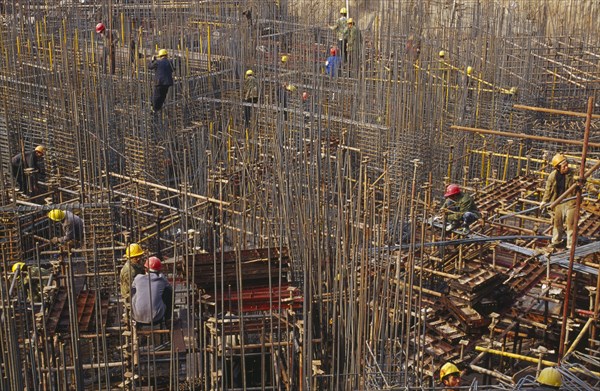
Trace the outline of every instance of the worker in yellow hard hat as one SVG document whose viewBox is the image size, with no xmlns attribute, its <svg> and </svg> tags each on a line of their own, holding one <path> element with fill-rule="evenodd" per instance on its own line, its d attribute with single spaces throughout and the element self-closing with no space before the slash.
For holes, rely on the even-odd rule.
<svg viewBox="0 0 600 391">
<path fill-rule="evenodd" d="M 253 70 L 248 69 L 245 74 L 245 78 L 243 86 L 243 101 L 247 104 L 244 107 L 244 114 L 245 126 L 247 129 L 250 125 L 251 117 L 252 115 L 253 105 L 257 103 L 259 98 L 259 87 L 258 82 L 254 74 Z"/>
<path fill-rule="evenodd" d="M 347 9 L 344 7 L 340 9 L 340 16 L 334 25 L 329 28 L 336 32 L 338 41 L 338 47 L 339 51 L 338 54 L 343 61 L 347 61 L 346 48 L 348 23 L 347 25 Z"/>
<path fill-rule="evenodd" d="M 552 203 L 566 191 L 569 187 L 575 183 L 573 173 L 570 169 L 568 160 L 565 155 L 558 153 L 551 159 L 551 165 L 553 168 L 546 181 L 545 189 L 540 206 L 541 211 Z M 575 217 L 576 199 L 571 199 L 560 203 L 554 206 L 550 213 L 552 217 L 553 225 L 552 239 L 550 245 L 553 248 L 561 248 L 565 247 L 564 237 L 566 224 L 566 246 L 568 250 L 571 246 L 575 221 Z"/>
<path fill-rule="evenodd" d="M 34 265 L 28 265 L 23 262 L 17 262 L 11 266 L 12 273 L 18 275 L 19 286 L 23 288 L 24 295 L 33 302 L 38 302 L 42 301 L 43 296 L 42 294 L 43 290 L 40 284 L 44 284 L 48 282 L 48 279 L 52 272 L 50 268 L 39 267 Z"/>
<path fill-rule="evenodd" d="M 440 381 L 444 386 L 444 390 L 449 391 L 456 391 L 459 389 L 461 381 L 461 372 L 455 364 L 451 362 L 446 362 L 440 370 Z"/>
<path fill-rule="evenodd" d="M 562 376 L 560 372 L 556 368 L 552 367 L 548 367 L 541 370 L 539 374 L 536 379 L 538 386 L 527 390 L 534 391 L 547 391 L 558 390 L 562 385 Z"/>
<path fill-rule="evenodd" d="M 139 274 L 144 274 L 145 270 L 142 262 L 144 254 L 144 251 L 138 243 L 132 243 L 127 246 L 125 253 L 126 261 L 120 272 L 120 284 L 121 296 L 124 300 L 126 304 L 130 303 L 130 299 L 131 285 L 135 277 Z"/>
<path fill-rule="evenodd" d="M 20 191 L 21 191 L 28 195 L 35 195 L 38 191 L 38 182 L 39 176 L 45 174 L 42 162 L 46 149 L 43 145 L 37 145 L 33 151 L 15 154 L 11 159 L 12 176 L 14 177 Z"/>
<path fill-rule="evenodd" d="M 153 113 L 155 113 L 161 110 L 166 99 L 169 89 L 174 83 L 173 75 L 174 69 L 174 64 L 168 57 L 168 53 L 166 49 L 160 49 L 155 57 L 154 55 L 151 62 L 148 66 L 148 69 L 155 71 L 154 80 L 154 89 L 151 108 Z"/>
<path fill-rule="evenodd" d="M 53 221 L 62 223 L 63 235 L 54 237 L 49 241 L 54 244 L 60 243 L 61 244 L 69 244 L 77 246 L 83 241 L 84 227 L 83 221 L 80 217 L 69 211 L 65 211 L 60 209 L 52 209 L 47 215 L 48 218 Z"/>
<path fill-rule="evenodd" d="M 347 58 L 349 65 L 350 75 L 356 77 L 358 73 L 360 66 L 360 61 L 362 46 L 362 35 L 360 29 L 357 27 L 353 18 L 347 18 L 347 40 L 346 44 Z"/>
</svg>

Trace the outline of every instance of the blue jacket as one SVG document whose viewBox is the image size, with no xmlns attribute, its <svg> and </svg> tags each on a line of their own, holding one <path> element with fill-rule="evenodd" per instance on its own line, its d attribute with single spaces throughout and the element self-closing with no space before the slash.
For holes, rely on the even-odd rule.
<svg viewBox="0 0 600 391">
<path fill-rule="evenodd" d="M 167 306 L 163 297 L 169 299 L 172 294 L 172 288 L 164 275 L 154 272 L 149 272 L 146 274 L 141 274 L 136 276 L 132 284 L 131 290 L 132 294 L 131 302 L 132 314 L 133 319 L 140 323 L 149 324 L 154 324 L 160 321 L 165 317 L 167 310 Z"/>
<path fill-rule="evenodd" d="M 160 58 L 155 60 L 154 60 L 149 64 L 148 68 L 155 71 L 155 75 L 154 80 L 156 86 L 173 86 L 173 76 L 174 66 L 171 60 L 167 58 Z"/>
<path fill-rule="evenodd" d="M 326 63 L 325 62 L 326 68 L 326 73 L 330 76 L 335 77 L 338 75 L 341 64 L 341 58 L 337 56 L 330 56 L 329 58 L 328 56 Z"/>
</svg>

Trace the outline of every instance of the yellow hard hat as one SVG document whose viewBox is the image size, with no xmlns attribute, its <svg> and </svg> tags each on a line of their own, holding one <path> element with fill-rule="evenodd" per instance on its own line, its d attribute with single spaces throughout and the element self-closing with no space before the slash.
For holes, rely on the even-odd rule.
<svg viewBox="0 0 600 391">
<path fill-rule="evenodd" d="M 469 65 L 466 69 L 466 71 L 467 75 L 471 75 L 473 70 L 474 69 L 470 66 Z"/>
<path fill-rule="evenodd" d="M 286 86 L 286 90 L 293 92 L 297 90 L 297 87 L 291 84 L 290 84 Z"/>
<path fill-rule="evenodd" d="M 35 147 L 35 152 L 40 152 L 38 153 L 44 154 L 46 150 L 46 147 L 41 145 L 39 145 Z"/>
<path fill-rule="evenodd" d="M 281 58 L 281 62 L 284 63 L 286 63 L 288 61 L 288 57 L 287 55 L 283 55 Z"/>
<path fill-rule="evenodd" d="M 15 262 L 17 263 L 13 264 L 12 269 L 11 269 L 13 273 L 17 272 L 18 269 L 23 270 L 23 268 L 27 265 L 23 262 Z"/>
<path fill-rule="evenodd" d="M 132 243 L 127 247 L 126 252 L 125 254 L 127 258 L 131 258 L 136 257 L 143 255 L 144 251 L 138 243 Z"/>
<path fill-rule="evenodd" d="M 168 55 L 168 53 L 166 49 L 160 49 L 158 53 L 158 57 L 167 57 Z"/>
<path fill-rule="evenodd" d="M 245 74 L 246 77 L 250 76 L 254 74 L 252 70 L 250 69 L 248 69 Z"/>
<path fill-rule="evenodd" d="M 441 58 L 445 57 L 445 53 L 446 54 L 444 50 L 440 50 L 439 53 L 438 52 L 440 58 Z"/>
<path fill-rule="evenodd" d="M 540 373 L 537 378 L 537 382 L 543 385 L 554 387 L 562 387 L 562 377 L 559 371 L 555 368 L 551 367 L 548 367 L 543 369 Z"/>
<path fill-rule="evenodd" d="M 352 24 L 354 23 L 353 18 L 348 18 L 347 20 L 347 24 Z"/>
<path fill-rule="evenodd" d="M 448 362 L 444 364 L 440 370 L 440 381 L 443 381 L 446 376 L 450 375 L 454 375 L 458 376 L 460 375 L 460 371 L 456 365 L 450 362 Z"/>
<path fill-rule="evenodd" d="M 344 7 L 340 9 L 340 14 L 347 14 L 347 9 Z"/>
<path fill-rule="evenodd" d="M 57 209 L 52 209 L 47 215 L 48 218 L 56 222 L 62 221 L 65 217 L 65 213 L 63 210 Z"/>
<path fill-rule="evenodd" d="M 557 167 L 563 162 L 567 160 L 566 156 L 562 154 L 558 153 L 553 157 L 551 161 L 551 165 L 556 168 Z"/>
</svg>

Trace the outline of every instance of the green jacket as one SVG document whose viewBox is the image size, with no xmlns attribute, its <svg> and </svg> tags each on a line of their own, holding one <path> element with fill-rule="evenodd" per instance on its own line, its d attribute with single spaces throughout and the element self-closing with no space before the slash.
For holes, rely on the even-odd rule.
<svg viewBox="0 0 600 391">
<path fill-rule="evenodd" d="M 545 191 L 541 202 L 550 203 L 556 200 L 561 194 L 558 194 L 557 183 L 556 177 L 558 173 L 557 170 L 553 170 L 549 175 L 546 181 Z M 567 189 L 575 182 L 574 177 L 572 170 L 568 170 L 570 171 L 565 175 L 565 180 L 564 189 Z M 575 195 L 575 193 L 572 194 Z"/>
<path fill-rule="evenodd" d="M 121 296 L 128 301 L 130 297 L 131 287 L 133 281 L 135 277 L 139 274 L 144 274 L 145 270 L 143 266 L 139 264 L 133 264 L 128 260 L 125 264 L 121 270 L 120 275 L 120 282 Z"/>
<path fill-rule="evenodd" d="M 347 29 L 347 50 L 349 53 L 352 52 L 359 52 L 361 48 L 361 32 L 356 26 L 352 26 L 352 27 Z"/>
<path fill-rule="evenodd" d="M 258 90 L 258 82 L 257 80 L 254 76 L 250 76 L 246 78 L 243 89 L 244 101 L 249 101 L 258 98 L 259 95 Z"/>
<path fill-rule="evenodd" d="M 347 30 L 348 32 L 347 23 L 347 18 L 345 17 L 340 17 L 337 21 L 335 26 L 333 28 L 337 33 L 338 40 L 343 40 L 347 38 Z"/>
<path fill-rule="evenodd" d="M 475 214 L 480 218 L 481 216 L 473 199 L 471 196 L 463 192 L 461 192 L 458 197 L 454 200 L 447 198 L 443 206 L 443 207 L 452 211 L 452 212 L 447 215 L 447 221 L 456 221 L 461 220 L 465 212 L 471 212 Z"/>
</svg>

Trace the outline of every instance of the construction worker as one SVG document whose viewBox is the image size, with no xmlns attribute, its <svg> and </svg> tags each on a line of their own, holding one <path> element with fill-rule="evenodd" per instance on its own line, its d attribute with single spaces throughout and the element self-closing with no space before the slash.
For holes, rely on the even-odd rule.
<svg viewBox="0 0 600 391">
<path fill-rule="evenodd" d="M 338 76 L 341 66 L 341 58 L 337 56 L 337 50 L 334 48 L 330 48 L 330 55 L 327 59 L 325 63 L 325 68 L 326 74 L 330 76 L 330 77 L 334 77 Z"/>
<path fill-rule="evenodd" d="M 20 190 L 29 195 L 38 193 L 38 176 L 46 174 L 41 163 L 46 150 L 45 146 L 39 145 L 32 151 L 24 153 L 24 159 L 22 153 L 18 153 L 11 158 L 12 175 L 15 179 Z M 26 169 L 32 169 L 33 171 L 26 177 L 25 173 Z"/>
<path fill-rule="evenodd" d="M 119 41 L 119 36 L 117 30 L 108 30 L 104 24 L 101 22 L 96 25 L 96 33 L 98 33 L 103 41 L 103 70 L 107 73 L 107 65 L 110 61 L 110 73 L 115 75 L 116 63 L 115 59 L 116 57 L 116 46 Z"/>
<path fill-rule="evenodd" d="M 560 372 L 556 368 L 552 367 L 548 367 L 541 370 L 536 380 L 539 385 L 533 388 L 528 388 L 528 390 L 533 391 L 545 391 L 558 390 L 562 385 L 562 376 Z"/>
<path fill-rule="evenodd" d="M 450 362 L 446 362 L 440 370 L 440 381 L 444 386 L 444 390 L 449 391 L 456 391 L 459 389 L 461 380 L 461 373 L 457 366 Z"/>
<path fill-rule="evenodd" d="M 161 261 L 156 257 L 151 257 L 146 261 L 145 266 L 147 273 L 137 275 L 134 280 L 131 289 L 132 296 L 131 300 L 132 312 L 132 316 L 135 321 L 137 326 L 158 325 L 165 323 L 168 325 L 172 316 L 172 296 L 173 292 L 172 287 L 165 276 L 160 273 L 162 266 Z"/>
<path fill-rule="evenodd" d="M 83 239 L 84 226 L 83 221 L 81 218 L 71 212 L 58 209 L 53 209 L 46 215 L 49 219 L 55 222 L 62 222 L 63 233 L 63 237 L 54 237 L 49 241 L 53 244 L 71 244 L 75 246 L 79 245 Z"/>
<path fill-rule="evenodd" d="M 575 181 L 572 173 L 568 165 L 568 161 L 565 155 L 558 153 L 551 159 L 551 164 L 554 169 L 549 175 L 546 181 L 545 189 L 540 206 L 540 210 L 546 208 L 548 204 L 553 202 L 565 192 Z M 566 231 L 567 235 L 566 246 L 568 250 L 571 246 L 575 219 L 575 214 L 576 200 L 572 199 L 561 203 L 555 206 L 550 212 L 552 217 L 553 225 L 552 239 L 550 246 L 554 248 L 560 248 L 565 246 L 564 239 L 565 230 L 564 226 L 566 223 Z"/>
<path fill-rule="evenodd" d="M 254 75 L 254 72 L 250 69 L 248 69 L 245 74 L 245 78 L 243 88 L 243 99 L 245 103 L 257 104 L 259 96 L 258 88 L 259 90 L 258 82 Z M 248 128 L 250 123 L 252 112 L 252 106 L 248 105 L 244 105 L 244 113 L 245 127 Z"/>
<path fill-rule="evenodd" d="M 168 93 L 169 88 L 174 84 L 173 79 L 174 65 L 172 61 L 168 59 L 168 53 L 166 49 L 159 49 L 157 56 L 152 56 L 152 60 L 148 66 L 148 69 L 155 70 L 154 85 L 154 91 L 152 99 L 152 112 L 155 113 L 161 110 L 164 102 Z"/>
<path fill-rule="evenodd" d="M 342 58 L 345 61 L 347 61 L 347 57 L 346 48 L 348 34 L 347 13 L 347 9 L 344 7 L 340 9 L 340 16 L 337 20 L 335 25 L 329 27 L 336 32 L 338 40 L 338 48 L 341 50 L 340 55 L 340 62 Z"/>
<path fill-rule="evenodd" d="M 471 224 L 481 217 L 474 201 L 471 196 L 461 191 L 461 188 L 456 184 L 449 184 L 446 189 L 444 196 L 446 200 L 442 208 L 449 212 L 446 217 L 447 224 L 446 231 L 450 231 L 462 227 L 464 233 L 468 233 L 470 225 Z"/>
<path fill-rule="evenodd" d="M 33 302 L 41 302 L 43 297 L 42 294 L 43 290 L 40 284 L 40 278 L 43 284 L 52 273 L 52 269 L 47 269 L 42 267 L 30 266 L 23 262 L 17 262 L 11 267 L 12 273 L 19 273 L 19 282 L 22 283 L 23 288 L 26 293 L 28 298 Z"/>
<path fill-rule="evenodd" d="M 348 18 L 347 23 L 348 27 L 347 32 L 347 43 L 346 45 L 347 57 L 349 64 L 350 74 L 356 76 L 358 75 L 362 45 L 362 37 L 361 32 L 355 24 L 353 18 Z"/>
<path fill-rule="evenodd" d="M 131 286 L 136 276 L 145 273 L 145 269 L 141 262 L 144 254 L 144 251 L 138 243 L 131 243 L 126 249 L 125 255 L 127 260 L 120 272 L 120 286 L 121 296 L 128 308 L 130 305 L 130 298 Z"/>
</svg>

